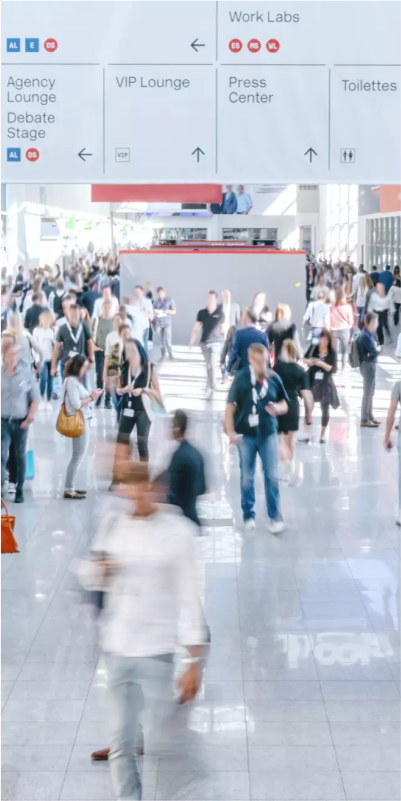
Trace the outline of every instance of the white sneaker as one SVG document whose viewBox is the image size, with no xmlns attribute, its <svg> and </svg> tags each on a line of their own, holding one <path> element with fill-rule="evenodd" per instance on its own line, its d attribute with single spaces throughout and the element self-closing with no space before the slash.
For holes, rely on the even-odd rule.
<svg viewBox="0 0 401 801">
<path fill-rule="evenodd" d="M 7 490 L 8 494 L 15 494 L 16 492 L 16 485 L 12 483 L 9 483 L 8 486 Z"/>
<path fill-rule="evenodd" d="M 49 411 L 52 411 L 53 409 L 53 407 L 50 401 L 48 401 L 46 405 L 46 409 Z"/>
<path fill-rule="evenodd" d="M 249 533 L 255 530 L 255 526 L 256 526 L 254 518 L 250 518 L 245 521 L 244 522 L 244 531 L 248 532 Z"/>
<path fill-rule="evenodd" d="M 42 400 L 39 403 L 38 407 L 38 411 L 44 411 L 46 407 L 46 402 Z"/>
<path fill-rule="evenodd" d="M 272 534 L 277 535 L 287 530 L 288 526 L 282 521 L 270 521 L 269 525 L 269 529 Z"/>
</svg>

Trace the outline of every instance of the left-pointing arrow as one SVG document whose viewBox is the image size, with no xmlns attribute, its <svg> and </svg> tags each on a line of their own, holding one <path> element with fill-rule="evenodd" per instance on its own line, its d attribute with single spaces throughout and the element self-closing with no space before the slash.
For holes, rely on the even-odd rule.
<svg viewBox="0 0 401 801">
<path fill-rule="evenodd" d="M 197 158 L 197 162 L 199 162 L 200 158 L 200 154 L 205 155 L 204 151 L 199 147 L 198 147 L 192 152 L 191 156 L 192 155 L 196 154 Z"/>
<path fill-rule="evenodd" d="M 92 153 L 85 152 L 85 148 L 81 148 L 83 149 L 77 154 L 84 162 L 86 160 L 85 157 L 92 156 Z"/>
<path fill-rule="evenodd" d="M 205 45 L 206 44 L 199 43 L 197 37 L 191 44 L 190 46 L 197 52 L 199 47 L 204 47 Z"/>
</svg>

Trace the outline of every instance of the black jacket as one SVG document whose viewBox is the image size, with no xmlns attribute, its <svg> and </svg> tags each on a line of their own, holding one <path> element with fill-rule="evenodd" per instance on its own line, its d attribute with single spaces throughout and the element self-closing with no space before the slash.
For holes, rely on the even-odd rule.
<svg viewBox="0 0 401 801">
<path fill-rule="evenodd" d="M 196 505 L 196 500 L 198 496 L 203 495 L 206 491 L 206 486 L 203 457 L 199 450 L 186 440 L 184 438 L 179 445 L 173 456 L 168 470 L 169 484 L 169 502 L 178 506 L 183 510 L 183 514 L 199 526 L 200 522 L 197 514 Z"/>
</svg>

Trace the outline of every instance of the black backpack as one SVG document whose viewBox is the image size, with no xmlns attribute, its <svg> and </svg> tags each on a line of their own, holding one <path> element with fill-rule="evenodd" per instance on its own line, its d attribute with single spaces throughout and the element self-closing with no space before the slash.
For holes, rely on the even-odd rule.
<svg viewBox="0 0 401 801">
<path fill-rule="evenodd" d="M 7 314 L 8 314 L 7 310 L 0 314 L 0 338 L 2 334 L 6 329 L 7 327 Z"/>
<path fill-rule="evenodd" d="M 358 335 L 352 340 L 348 357 L 349 361 L 350 367 L 355 369 L 360 367 L 361 363 L 361 359 L 358 344 Z"/>
</svg>

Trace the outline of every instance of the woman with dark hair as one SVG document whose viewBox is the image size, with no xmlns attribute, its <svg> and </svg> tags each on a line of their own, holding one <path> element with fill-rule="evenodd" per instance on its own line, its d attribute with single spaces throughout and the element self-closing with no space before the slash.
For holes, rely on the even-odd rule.
<svg viewBox="0 0 401 801">
<path fill-rule="evenodd" d="M 99 398 L 102 391 L 98 389 L 88 392 L 83 383 L 84 377 L 89 367 L 89 363 L 85 356 L 76 353 L 65 365 L 63 392 L 63 400 L 67 416 L 74 416 L 78 410 L 82 411 L 84 422 L 84 431 L 80 436 L 71 438 L 72 444 L 72 456 L 66 472 L 64 499 L 83 500 L 86 496 L 86 490 L 76 490 L 75 485 L 78 470 L 86 454 L 89 442 L 89 422 L 93 415 L 93 402 Z"/>
<path fill-rule="evenodd" d="M 279 457 L 282 468 L 282 481 L 288 481 L 295 472 L 295 432 L 299 430 L 299 396 L 303 399 L 305 405 L 306 421 L 309 425 L 313 408 L 313 399 L 310 391 L 308 374 L 302 366 L 297 363 L 297 347 L 292 340 L 288 339 L 283 342 L 280 359 L 275 363 L 275 371 L 281 379 L 288 397 L 288 411 L 278 418 L 279 448 Z"/>
<path fill-rule="evenodd" d="M 330 406 L 336 409 L 339 405 L 337 391 L 332 376 L 336 373 L 337 367 L 337 357 L 333 342 L 332 334 L 327 329 L 323 329 L 320 335 L 318 344 L 311 351 L 307 358 L 304 358 L 305 363 L 309 366 L 309 379 L 314 401 L 321 404 L 322 415 L 320 444 L 326 443 L 325 433 L 329 422 L 329 410 Z"/>
<path fill-rule="evenodd" d="M 151 421 L 148 416 L 143 401 L 143 395 L 151 395 L 162 405 L 163 403 L 157 374 L 155 366 L 149 362 L 143 345 L 137 339 L 131 339 L 124 345 L 120 378 L 116 394 L 121 396 L 121 413 L 117 441 L 119 443 L 128 443 L 135 425 L 137 429 L 137 442 L 140 461 L 148 461 L 149 454 L 148 443 Z"/>
</svg>

